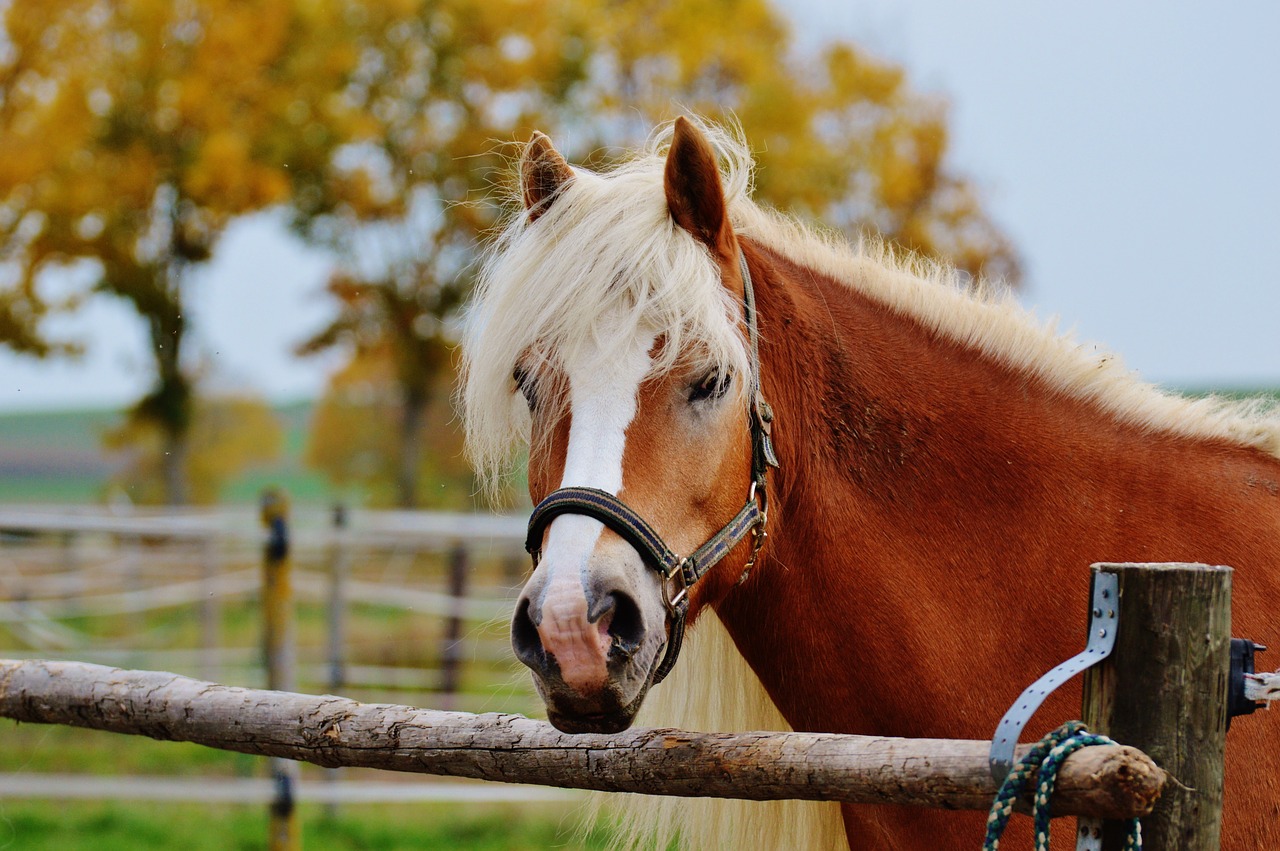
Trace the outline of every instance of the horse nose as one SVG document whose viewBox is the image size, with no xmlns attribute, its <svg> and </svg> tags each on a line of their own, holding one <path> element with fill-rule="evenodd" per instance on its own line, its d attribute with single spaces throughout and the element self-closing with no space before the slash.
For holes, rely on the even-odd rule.
<svg viewBox="0 0 1280 851">
<path fill-rule="evenodd" d="M 526 592 L 518 601 L 512 624 L 512 646 L 518 660 L 528 667 L 540 672 L 546 669 L 545 652 L 537 629 L 541 614 L 532 611 L 532 602 Z"/>
<path fill-rule="evenodd" d="M 540 601 L 527 589 L 518 602 L 512 624 L 512 646 L 518 659 L 545 679 L 550 675 L 583 697 L 592 694 L 606 684 L 611 652 L 620 657 L 628 657 L 641 642 L 644 629 L 639 607 L 629 594 L 621 589 L 583 589 L 579 585 L 578 589 L 548 588 Z"/>
</svg>

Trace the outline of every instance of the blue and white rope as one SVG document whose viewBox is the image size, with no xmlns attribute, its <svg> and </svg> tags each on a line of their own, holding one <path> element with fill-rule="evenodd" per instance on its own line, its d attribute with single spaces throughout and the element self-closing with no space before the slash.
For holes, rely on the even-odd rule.
<svg viewBox="0 0 1280 851">
<path fill-rule="evenodd" d="M 1037 775 L 1036 788 L 1033 798 L 1033 812 L 1035 835 L 1035 851 L 1049 851 L 1050 823 L 1050 801 L 1056 782 L 1059 767 L 1068 755 L 1083 747 L 1116 744 L 1109 737 L 1088 733 L 1083 722 L 1071 720 L 1048 735 L 1033 747 L 1018 763 L 1002 784 L 989 813 L 983 851 L 998 851 L 1000 841 L 1016 801 L 1026 789 L 1033 775 Z M 1124 847 L 1125 851 L 1140 851 L 1142 844 L 1140 820 L 1135 818 L 1130 821 L 1130 828 Z"/>
</svg>

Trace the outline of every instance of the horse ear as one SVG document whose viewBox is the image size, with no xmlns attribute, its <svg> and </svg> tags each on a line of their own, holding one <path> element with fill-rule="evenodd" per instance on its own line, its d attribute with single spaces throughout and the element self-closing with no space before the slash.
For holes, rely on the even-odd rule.
<svg viewBox="0 0 1280 851">
<path fill-rule="evenodd" d="M 733 255 L 733 242 L 719 170 L 714 150 L 701 131 L 683 116 L 679 116 L 675 122 L 672 143 L 665 163 L 664 186 L 669 210 L 674 222 L 726 259 Z"/>
<path fill-rule="evenodd" d="M 573 171 L 545 134 L 535 131 L 530 141 L 524 148 L 519 165 L 523 202 L 528 213 L 530 222 L 534 221 L 548 210 L 557 192 L 573 180 Z"/>
</svg>

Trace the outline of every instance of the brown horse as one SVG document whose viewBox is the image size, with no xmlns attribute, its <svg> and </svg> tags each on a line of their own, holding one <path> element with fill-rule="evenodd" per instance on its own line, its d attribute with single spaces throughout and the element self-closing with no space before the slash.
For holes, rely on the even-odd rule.
<svg viewBox="0 0 1280 851">
<path fill-rule="evenodd" d="M 541 134 L 528 145 L 519 167 L 523 204 L 488 256 L 466 343 L 465 401 L 470 444 L 481 471 L 496 476 L 523 438 L 529 441 L 529 487 L 535 503 L 561 487 L 602 496 L 598 512 L 561 512 L 535 530 L 540 559 L 521 596 L 513 625 L 514 651 L 531 669 L 552 721 L 564 731 L 621 729 L 633 721 L 672 640 L 680 576 L 660 573 L 628 527 L 603 515 L 626 506 L 674 553 L 688 555 L 744 509 L 764 515 L 765 539 L 753 528 L 689 590 L 690 649 L 648 702 L 665 704 L 664 724 L 805 730 L 887 735 L 986 738 L 1021 687 L 1081 648 L 1090 562 L 1187 560 L 1235 566 L 1234 633 L 1277 645 L 1270 616 L 1280 603 L 1280 418 L 1261 407 L 1170 396 L 1136 380 L 1112 358 L 1055 335 L 1004 297 L 961 288 L 946 271 L 895 259 L 873 246 L 850 247 L 758 207 L 748 197 L 752 161 L 742 142 L 712 127 L 680 119 L 628 163 L 602 175 L 570 167 Z M 690 848 L 824 847 L 950 849 L 980 845 L 982 816 L 889 808 L 805 805 L 816 826 L 777 807 L 693 802 L 647 804 L 661 844 L 677 828 Z M 1269 717 L 1237 721 L 1229 735 L 1223 849 L 1246 851 L 1280 845 L 1280 772 L 1267 768 Z M 1078 692 L 1054 696 L 1033 723 L 1041 732 L 1078 713 Z M 771 405 L 776 468 L 760 462 L 761 397 Z M 749 276 L 758 321 L 759 397 L 755 391 L 750 328 L 743 315 Z M 832 835 L 830 814 L 843 816 L 843 831 Z"/>
</svg>

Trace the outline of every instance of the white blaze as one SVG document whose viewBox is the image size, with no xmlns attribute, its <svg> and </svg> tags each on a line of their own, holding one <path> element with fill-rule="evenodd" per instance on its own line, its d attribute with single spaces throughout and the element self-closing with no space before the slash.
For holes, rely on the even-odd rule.
<svg viewBox="0 0 1280 851">
<path fill-rule="evenodd" d="M 621 490 L 626 430 L 635 417 L 639 385 L 652 366 L 650 354 L 657 334 L 637 334 L 623 357 L 607 357 L 599 344 L 584 347 L 580 361 L 566 366 L 570 390 L 571 422 L 564 473 L 560 487 L 583 486 L 596 488 L 617 496 Z M 542 613 L 538 629 L 545 648 L 554 654 L 565 683 L 582 691 L 602 684 L 607 676 L 605 663 L 610 643 L 607 618 L 596 624 L 588 623 L 587 598 L 590 561 L 604 527 L 599 521 L 582 515 L 568 514 L 557 517 L 549 528 L 539 569 L 548 571 L 541 598 L 537 602 Z"/>
</svg>

